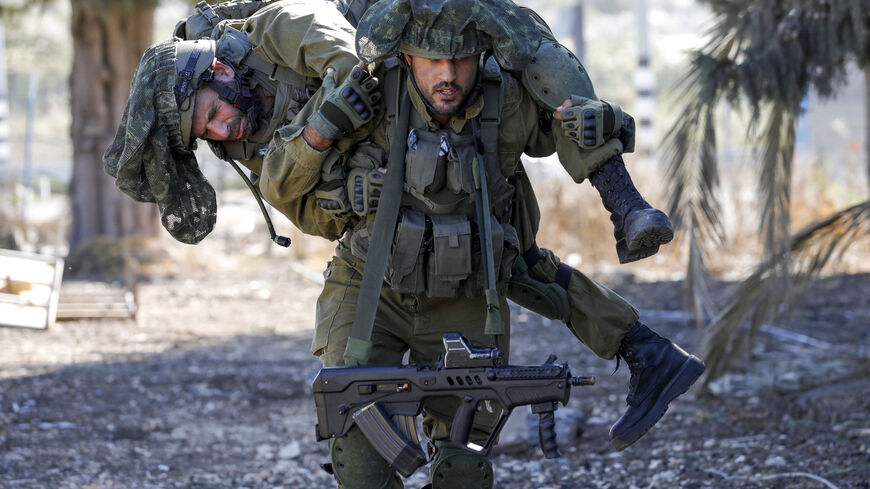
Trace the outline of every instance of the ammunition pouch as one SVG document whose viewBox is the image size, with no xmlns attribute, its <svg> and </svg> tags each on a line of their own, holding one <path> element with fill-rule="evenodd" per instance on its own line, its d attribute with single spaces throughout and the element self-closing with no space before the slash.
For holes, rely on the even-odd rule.
<svg viewBox="0 0 870 489">
<path fill-rule="evenodd" d="M 466 216 L 457 214 L 431 215 L 410 207 L 403 207 L 400 212 L 385 277 L 392 289 L 403 294 L 424 294 L 429 297 L 456 298 L 461 292 L 470 298 L 483 295 L 484 277 L 477 225 Z M 519 243 L 515 229 L 492 218 L 492 238 L 497 280 L 504 284 L 510 276 L 512 263 L 517 260 Z M 353 255 L 365 261 L 368 250 L 373 219 L 370 215 L 367 220 L 359 224 L 350 237 L 350 248 Z"/>
<path fill-rule="evenodd" d="M 406 183 L 412 187 L 418 194 L 435 193 L 444 188 L 446 179 L 446 158 L 450 147 L 444 135 L 433 132 L 411 129 L 408 138 L 408 148 L 405 160 L 405 175 Z"/>
<path fill-rule="evenodd" d="M 431 297 L 455 297 L 461 281 L 465 280 L 472 272 L 471 256 L 472 252 L 472 239 L 471 224 L 467 217 L 460 215 L 431 215 L 430 219 L 432 224 L 432 249 L 428 258 L 427 294 Z"/>
</svg>

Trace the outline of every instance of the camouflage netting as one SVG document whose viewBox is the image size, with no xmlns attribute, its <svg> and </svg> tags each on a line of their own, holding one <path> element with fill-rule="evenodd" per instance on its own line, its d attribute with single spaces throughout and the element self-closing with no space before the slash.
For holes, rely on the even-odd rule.
<svg viewBox="0 0 870 489">
<path fill-rule="evenodd" d="M 445 59 L 466 57 L 481 53 L 491 48 L 501 66 L 506 69 L 517 70 L 524 68 L 539 47 L 541 36 L 530 16 L 508 0 L 382 0 L 370 8 L 363 16 L 359 24 L 356 37 L 357 54 L 362 59 L 373 62 L 401 52 L 432 59 Z"/>
<path fill-rule="evenodd" d="M 128 99 L 117 134 L 103 156 L 104 170 L 115 178 L 117 187 L 139 202 L 157 202 L 163 225 L 175 239 L 190 244 L 198 243 L 213 229 L 216 218 L 216 199 L 214 190 L 200 170 L 193 152 L 182 143 L 179 114 L 174 92 L 177 77 L 175 62 L 177 40 L 170 40 L 153 46 L 145 52 L 135 74 Z"/>
</svg>

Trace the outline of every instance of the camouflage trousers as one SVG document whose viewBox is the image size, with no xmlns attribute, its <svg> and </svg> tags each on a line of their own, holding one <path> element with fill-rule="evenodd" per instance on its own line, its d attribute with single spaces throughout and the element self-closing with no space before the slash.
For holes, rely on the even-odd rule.
<svg viewBox="0 0 870 489">
<path fill-rule="evenodd" d="M 408 351 L 410 363 L 435 364 L 443 352 L 443 335 L 447 332 L 460 332 L 476 346 L 492 346 L 492 338 L 484 334 L 486 303 L 484 297 L 429 298 L 424 295 L 400 294 L 386 286 L 382 288 L 371 339 L 373 347 L 369 365 L 399 365 Z M 315 332 L 311 350 L 324 366 L 341 366 L 347 341 L 352 328 L 362 276 L 363 263 L 341 243 L 324 273 L 325 285 L 317 303 Z M 637 311 L 623 299 L 575 269 L 571 290 L 572 320 L 569 329 L 596 354 L 605 358 L 612 357 L 626 332 L 637 319 Z M 433 442 L 449 441 L 452 418 L 459 401 L 450 397 L 424 401 L 423 433 Z M 375 461 L 384 462 L 355 428 L 343 443 L 353 443 L 357 452 L 353 459 L 358 460 L 363 473 L 359 478 L 369 480 L 379 478 L 365 471 L 375 470 Z M 497 421 L 500 408 L 496 405 L 493 413 L 479 412 L 473 425 L 471 440 L 485 440 Z M 388 473 L 384 475 L 392 482 L 362 483 L 358 486 L 345 482 L 345 489 L 401 489 L 403 485 L 398 475 L 387 467 Z M 507 335 L 500 338 L 499 347 L 507 356 L 510 345 L 509 309 L 506 298 L 501 296 L 501 309 Z M 549 256 L 536 267 L 538 274 L 546 277 L 558 258 Z M 336 449 L 331 449 L 334 467 L 346 464 L 336 462 Z"/>
<path fill-rule="evenodd" d="M 436 364 L 444 351 L 443 336 L 445 332 L 460 332 L 476 346 L 492 346 L 492 338 L 484 334 L 486 303 L 484 297 L 466 298 L 429 298 L 424 295 L 400 294 L 385 286 L 382 290 L 371 339 L 373 347 L 369 365 L 401 365 L 405 353 L 409 351 L 409 362 L 420 364 Z M 317 303 L 315 336 L 312 345 L 312 353 L 319 358 L 323 366 L 341 366 L 346 345 L 353 323 L 361 279 L 362 262 L 351 254 L 349 250 L 341 245 L 324 273 L 326 283 Z M 423 432 L 432 442 L 449 440 L 451 420 L 459 401 L 452 398 L 438 398 L 424 402 Z M 499 418 L 496 414 L 484 411 L 476 414 L 470 440 L 485 440 Z M 403 487 L 399 475 L 392 473 L 392 485 L 362 484 L 357 487 L 377 489 Z M 367 471 L 374 470 L 375 463 L 369 462 L 360 469 L 360 477 L 369 480 L 379 478 Z M 506 299 L 502 297 L 501 309 L 506 328 L 509 332 L 509 308 Z M 365 446 L 362 450 L 375 450 L 357 433 L 352 433 L 347 438 Z M 499 346 L 505 353 L 509 352 L 509 333 L 499 339 Z M 371 460 L 371 455 L 357 453 L 357 459 Z M 357 486 L 343 479 L 345 487 L 352 489 Z M 334 470 L 339 464 L 332 449 Z M 492 410 L 498 413 L 501 409 L 497 406 Z"/>
</svg>

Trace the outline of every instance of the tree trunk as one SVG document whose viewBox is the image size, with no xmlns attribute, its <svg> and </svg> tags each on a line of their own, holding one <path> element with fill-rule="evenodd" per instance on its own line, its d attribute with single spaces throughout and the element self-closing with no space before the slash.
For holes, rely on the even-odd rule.
<svg viewBox="0 0 870 489">
<path fill-rule="evenodd" d="M 870 194 L 870 65 L 864 68 L 865 78 L 865 118 L 864 122 L 865 132 L 865 154 L 866 174 L 868 190 L 868 194 Z"/>
<path fill-rule="evenodd" d="M 142 54 L 151 42 L 155 1 L 119 2 L 115 1 L 71 0 L 72 8 L 71 26 L 74 48 L 73 66 L 70 78 L 71 108 L 72 112 L 73 170 L 70 187 L 71 215 L 70 252 L 75 251 L 82 243 L 99 236 L 119 237 L 131 235 L 155 236 L 160 228 L 156 205 L 137 202 L 116 189 L 112 178 L 103 171 L 102 155 L 113 139 L 126 103 L 133 74 Z"/>
</svg>

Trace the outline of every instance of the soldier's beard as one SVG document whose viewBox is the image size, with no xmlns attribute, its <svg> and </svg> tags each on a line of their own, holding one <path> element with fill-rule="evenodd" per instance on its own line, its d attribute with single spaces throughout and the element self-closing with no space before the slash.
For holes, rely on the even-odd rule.
<svg viewBox="0 0 870 489">
<path fill-rule="evenodd" d="M 447 116 L 453 116 L 459 113 L 466 105 L 471 92 L 458 84 L 453 82 L 440 82 L 433 87 L 427 94 L 420 91 L 427 104 L 429 109 L 434 115 Z M 456 95 L 455 100 L 447 102 L 436 100 L 438 92 L 445 89 L 450 89 L 454 91 Z"/>
</svg>

